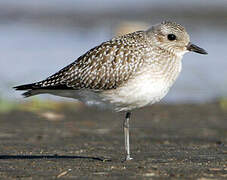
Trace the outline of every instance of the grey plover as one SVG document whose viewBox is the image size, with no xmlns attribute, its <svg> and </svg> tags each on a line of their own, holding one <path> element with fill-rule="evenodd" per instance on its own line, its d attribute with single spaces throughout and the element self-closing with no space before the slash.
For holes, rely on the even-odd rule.
<svg viewBox="0 0 227 180">
<path fill-rule="evenodd" d="M 129 121 L 132 110 L 138 108 L 153 104 L 160 101 L 167 93 L 177 78 L 181 70 L 182 63 L 181 60 L 183 55 L 190 50 L 202 54 L 208 54 L 205 50 L 191 43 L 188 34 L 183 26 L 174 22 L 165 21 L 153 26 L 149 30 L 135 32 L 114 38 L 99 45 L 90 50 L 75 61 L 58 72 L 44 80 L 30 84 L 23 85 L 15 87 L 16 90 L 28 90 L 23 95 L 26 97 L 45 93 L 77 99 L 89 105 L 98 105 L 108 107 L 118 111 L 126 111 L 126 116 L 123 124 L 125 137 L 125 142 L 126 160 L 130 160 L 129 137 Z"/>
</svg>

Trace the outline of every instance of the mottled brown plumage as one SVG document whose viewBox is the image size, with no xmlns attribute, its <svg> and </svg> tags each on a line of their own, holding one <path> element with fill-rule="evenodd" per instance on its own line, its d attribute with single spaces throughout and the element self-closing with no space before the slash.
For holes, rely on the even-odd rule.
<svg viewBox="0 0 227 180">
<path fill-rule="evenodd" d="M 143 65 L 144 59 L 143 55 L 146 51 L 145 48 L 147 48 L 147 44 L 144 31 L 141 31 L 130 34 L 128 34 L 122 37 L 114 38 L 112 40 L 105 42 L 98 46 L 92 49 L 83 55 L 79 57 L 76 61 L 71 64 L 45 80 L 34 84 L 33 88 L 58 89 L 75 89 L 77 90 L 82 89 L 103 90 L 114 89 L 118 87 L 123 83 L 129 79 L 131 75 L 137 71 Z"/>
<path fill-rule="evenodd" d="M 130 160 L 129 141 L 129 119 L 131 110 L 153 104 L 161 100 L 167 93 L 177 78 L 181 70 L 181 60 L 184 54 L 189 51 L 197 52 L 206 55 L 206 51 L 190 43 L 188 35 L 183 26 L 172 22 L 163 22 L 152 27 L 146 31 L 139 31 L 125 35 L 120 37 L 114 38 L 92 49 L 80 57 L 74 62 L 53 75 L 42 81 L 34 83 L 15 87 L 16 90 L 28 90 L 24 94 L 25 97 L 45 93 L 74 98 L 79 100 L 88 104 L 105 105 L 102 107 L 109 107 L 117 111 L 127 111 L 126 118 L 124 123 L 125 135 L 126 160 Z"/>
</svg>

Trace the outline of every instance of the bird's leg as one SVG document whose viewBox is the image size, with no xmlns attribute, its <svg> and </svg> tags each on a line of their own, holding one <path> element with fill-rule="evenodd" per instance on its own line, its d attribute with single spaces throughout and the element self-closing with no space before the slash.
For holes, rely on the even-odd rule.
<svg viewBox="0 0 227 180">
<path fill-rule="evenodd" d="M 125 160 L 131 160 L 132 158 L 130 156 L 130 151 L 129 136 L 129 122 L 131 114 L 131 112 L 127 112 L 126 115 L 123 125 L 124 129 L 125 142 L 125 146 L 126 156 Z"/>
</svg>

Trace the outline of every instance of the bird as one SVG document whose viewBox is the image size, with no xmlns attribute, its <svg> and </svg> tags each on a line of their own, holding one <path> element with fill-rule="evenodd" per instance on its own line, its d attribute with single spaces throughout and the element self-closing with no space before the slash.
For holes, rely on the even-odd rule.
<svg viewBox="0 0 227 180">
<path fill-rule="evenodd" d="M 182 69 L 182 58 L 184 54 L 190 51 L 202 54 L 208 54 L 205 50 L 191 43 L 189 35 L 184 27 L 180 24 L 170 21 L 164 21 L 150 27 L 149 29 L 134 32 L 113 38 L 104 42 L 88 51 L 73 62 L 56 73 L 41 81 L 29 84 L 13 87 L 17 90 L 27 91 L 22 96 L 28 97 L 45 93 L 60 96 L 72 98 L 76 99 L 88 105 L 94 105 L 111 109 L 117 112 L 125 112 L 125 118 L 123 122 L 124 135 L 125 139 L 125 161 L 133 159 L 130 154 L 129 131 L 129 123 L 132 110 L 153 104 L 160 101 L 168 92 L 176 80 Z"/>
</svg>

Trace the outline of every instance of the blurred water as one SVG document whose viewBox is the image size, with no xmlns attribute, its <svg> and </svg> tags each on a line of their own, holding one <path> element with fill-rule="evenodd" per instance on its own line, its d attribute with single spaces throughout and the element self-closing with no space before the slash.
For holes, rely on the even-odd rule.
<svg viewBox="0 0 227 180">
<path fill-rule="evenodd" d="M 114 29 L 116 22 L 103 21 L 97 24 L 82 26 L 54 26 L 46 24 L 42 25 L 29 21 L 15 20 L 17 21 L 0 21 L 0 85 L 0 96 L 6 98 L 17 99 L 21 98 L 20 92 L 16 92 L 10 87 L 21 84 L 41 80 L 54 73 L 77 58 L 91 48 L 102 42 L 111 38 L 114 34 Z M 211 22 L 202 24 L 191 24 L 187 21 L 184 23 L 184 19 L 180 19 L 180 23 L 186 25 L 188 31 L 191 36 L 191 41 L 207 50 L 209 54 L 206 56 L 190 53 L 184 56 L 183 63 L 183 70 L 178 80 L 167 96 L 163 101 L 172 102 L 202 102 L 211 100 L 223 96 L 227 96 L 227 70 L 226 72 L 227 62 L 226 46 L 227 42 L 226 33 L 226 28 L 221 28 L 210 26 Z M 16 1 L 7 1 L 7 5 Z M 149 1 L 143 0 L 145 5 Z M 136 5 L 136 0 L 131 3 Z M 70 7 L 70 4 L 65 7 Z M 24 3 L 28 1 L 23 0 Z"/>
<path fill-rule="evenodd" d="M 51 28 L 44 28 L 33 26 L 27 26 L 24 24 L 5 24 L 0 26 L 0 33 L 2 36 L 0 46 L 1 51 L 0 60 L 1 72 L 0 70 L 1 84 L 0 88 L 1 94 L 5 97 L 16 98 L 20 98 L 20 93 L 12 91 L 11 87 L 19 84 L 28 83 L 42 79 L 50 75 L 71 62 L 91 48 L 105 40 L 109 39 L 112 35 L 110 27 L 103 26 L 95 27 L 91 30 L 81 29 L 69 29 L 62 31 L 54 30 Z M 200 32 L 190 32 L 193 41 L 203 47 L 209 52 L 209 56 L 204 56 L 192 53 L 185 55 L 183 62 L 183 70 L 181 75 L 165 100 L 170 102 L 189 101 L 200 101 L 209 100 L 221 96 L 227 96 L 227 79 L 226 81 L 227 73 L 226 68 L 227 62 L 226 47 L 227 39 L 223 38 L 226 33 L 222 31 L 213 33 L 213 30 L 204 29 L 202 28 Z"/>
</svg>

